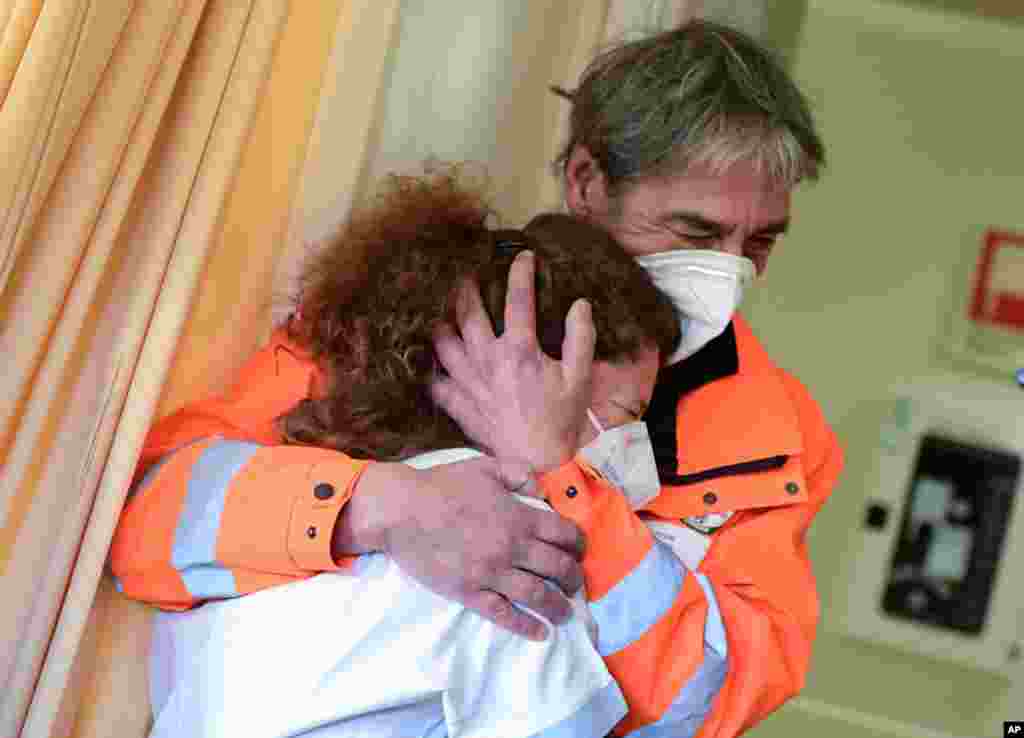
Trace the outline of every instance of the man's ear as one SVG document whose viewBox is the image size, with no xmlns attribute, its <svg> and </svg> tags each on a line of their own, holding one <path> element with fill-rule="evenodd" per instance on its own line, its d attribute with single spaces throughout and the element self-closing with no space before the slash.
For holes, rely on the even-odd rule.
<svg viewBox="0 0 1024 738">
<path fill-rule="evenodd" d="M 598 162 L 583 144 L 575 144 L 565 166 L 564 173 L 565 202 L 568 209 L 572 214 L 583 217 L 600 217 L 608 212 L 609 204 L 607 178 Z"/>
</svg>

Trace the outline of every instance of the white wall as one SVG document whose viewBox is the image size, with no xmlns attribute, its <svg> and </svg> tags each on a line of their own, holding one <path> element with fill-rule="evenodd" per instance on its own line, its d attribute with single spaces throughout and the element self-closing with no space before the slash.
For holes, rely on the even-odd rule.
<svg viewBox="0 0 1024 738">
<path fill-rule="evenodd" d="M 939 373 L 968 371 L 943 359 L 941 352 L 986 226 L 1024 230 L 1024 28 L 869 0 L 810 0 L 794 73 L 813 99 L 832 159 L 823 181 L 796 195 L 793 232 L 782 242 L 762 284 L 752 293 L 747 311 L 770 352 L 811 386 L 847 446 L 848 466 L 840 486 L 812 530 L 811 543 L 823 597 L 823 621 L 834 625 L 841 618 L 850 584 L 847 560 L 853 553 L 866 499 L 872 495 L 874 460 L 890 386 Z M 822 628 L 806 697 L 752 733 L 759 738 L 794 734 L 883 736 L 945 734 L 961 736 L 1001 735 L 1002 721 L 1017 718 L 1024 704 L 1024 687 L 972 670 L 847 638 Z M 1024 392 L 1019 404 L 1008 402 L 1002 407 L 1007 424 L 1024 415 Z M 999 576 L 1020 579 L 1024 560 L 1008 561 Z M 973 382 L 1011 385 L 1010 374 L 995 379 L 984 375 Z"/>
</svg>

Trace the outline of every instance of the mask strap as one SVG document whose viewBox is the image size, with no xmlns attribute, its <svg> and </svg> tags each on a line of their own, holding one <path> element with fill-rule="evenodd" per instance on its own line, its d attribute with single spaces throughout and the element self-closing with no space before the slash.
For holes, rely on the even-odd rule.
<svg viewBox="0 0 1024 738">
<path fill-rule="evenodd" d="M 598 432 L 599 433 L 604 433 L 605 430 L 600 423 L 595 415 L 589 407 L 587 413 L 590 420 L 593 425 Z"/>
</svg>

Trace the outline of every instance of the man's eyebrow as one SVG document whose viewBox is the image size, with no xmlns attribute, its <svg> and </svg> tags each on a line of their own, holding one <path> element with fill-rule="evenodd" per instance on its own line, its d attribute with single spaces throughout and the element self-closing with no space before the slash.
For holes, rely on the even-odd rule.
<svg viewBox="0 0 1024 738">
<path fill-rule="evenodd" d="M 685 211 L 674 211 L 664 215 L 661 220 L 667 224 L 685 225 L 697 229 L 704 231 L 710 231 L 718 233 L 728 233 L 732 228 L 724 224 L 706 218 L 696 213 Z"/>
<path fill-rule="evenodd" d="M 667 224 L 684 225 L 698 230 L 720 234 L 727 234 L 734 230 L 735 226 L 712 220 L 693 212 L 687 211 L 674 211 L 663 216 L 662 221 Z M 790 223 L 789 217 L 784 219 L 766 224 L 755 231 L 754 236 L 766 236 L 781 235 L 788 230 Z"/>
</svg>

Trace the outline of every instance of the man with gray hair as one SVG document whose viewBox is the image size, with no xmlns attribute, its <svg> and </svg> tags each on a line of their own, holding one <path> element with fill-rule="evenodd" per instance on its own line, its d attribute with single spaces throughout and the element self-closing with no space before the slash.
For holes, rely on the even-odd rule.
<svg viewBox="0 0 1024 738">
<path fill-rule="evenodd" d="M 556 90 L 572 104 L 569 139 L 558 161 L 567 209 L 605 226 L 674 301 L 683 323 L 683 341 L 662 369 L 649 407 L 629 409 L 649 427 L 662 487 L 637 513 L 685 565 L 685 576 L 656 613 L 645 606 L 622 616 L 650 621 L 644 634 L 605 657 L 632 710 L 615 731 L 619 735 L 729 737 L 742 733 L 803 688 L 819 610 L 805 540 L 810 523 L 829 495 L 842 466 L 842 453 L 817 404 L 798 381 L 773 363 L 736 310 L 745 285 L 764 270 L 773 246 L 789 225 L 791 193 L 801 180 L 816 178 L 825 156 L 805 99 L 780 64 L 751 38 L 722 25 L 696 20 L 674 30 L 613 48 L 591 62 L 575 91 Z M 568 348 L 559 362 L 540 352 L 535 336 L 508 333 L 496 337 L 477 294 L 469 288 L 457 311 L 458 326 L 439 330 L 435 347 L 447 373 L 433 388 L 435 400 L 469 433 L 498 455 L 427 469 L 350 459 L 336 452 L 281 446 L 272 421 L 313 386 L 311 361 L 270 344 L 253 358 L 227 396 L 187 407 L 155 424 L 140 460 L 141 487 L 124 512 L 111 558 L 125 594 L 172 610 L 346 567 L 354 554 L 383 550 L 422 584 L 529 638 L 543 638 L 546 628 L 515 601 L 559 623 L 570 615 L 569 603 L 544 580 L 573 593 L 586 577 L 589 591 L 600 590 L 601 573 L 580 570 L 583 542 L 576 526 L 555 513 L 520 505 L 507 493 L 541 474 L 567 475 L 586 417 L 589 370 L 571 363 L 592 329 L 586 310 L 572 310 L 566 325 Z M 532 290 L 510 289 L 507 312 L 524 325 L 533 325 Z M 242 449 L 216 437 L 252 441 Z M 520 284 L 529 259 L 517 263 Z"/>
</svg>

